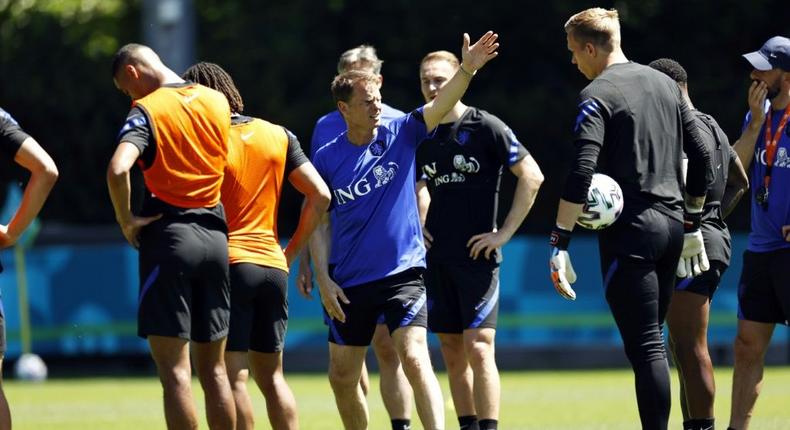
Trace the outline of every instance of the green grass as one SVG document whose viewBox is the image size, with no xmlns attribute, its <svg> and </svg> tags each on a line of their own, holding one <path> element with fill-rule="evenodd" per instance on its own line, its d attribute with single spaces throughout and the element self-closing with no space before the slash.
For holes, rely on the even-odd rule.
<svg viewBox="0 0 790 430">
<path fill-rule="evenodd" d="M 571 429 L 631 430 L 639 427 L 633 391 L 632 375 L 629 370 L 602 370 L 598 371 L 577 371 L 503 372 L 500 428 L 505 430 L 534 429 L 548 430 Z M 95 378 L 51 380 L 40 384 L 9 380 L 3 383 L 11 404 L 15 429 L 118 429 L 141 430 L 165 428 L 158 380 L 151 378 Z M 302 430 L 336 430 L 342 428 L 326 377 L 320 374 L 292 374 L 287 376 L 297 399 Z M 766 368 L 765 383 L 752 422 L 752 428 L 765 430 L 786 429 L 790 426 L 790 368 Z M 730 407 L 731 369 L 723 368 L 716 372 L 717 389 L 716 414 L 719 428 L 726 427 Z M 369 397 L 372 430 L 389 429 L 389 423 L 377 390 L 377 380 L 373 374 L 372 382 L 375 390 Z M 262 395 L 251 386 L 259 428 L 269 428 Z M 457 428 L 445 374 L 440 374 L 446 402 L 447 429 Z M 669 428 L 680 428 L 682 420 L 677 400 L 677 381 L 673 380 L 673 408 Z M 194 386 L 202 414 L 202 393 L 196 381 Z M 422 429 L 414 412 L 415 429 Z"/>
</svg>

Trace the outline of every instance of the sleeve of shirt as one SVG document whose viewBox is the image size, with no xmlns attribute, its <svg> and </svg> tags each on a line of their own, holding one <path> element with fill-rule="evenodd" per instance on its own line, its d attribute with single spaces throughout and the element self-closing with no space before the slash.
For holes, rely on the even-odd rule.
<svg viewBox="0 0 790 430">
<path fill-rule="evenodd" d="M 586 140 L 578 140 L 575 142 L 576 150 L 576 156 L 567 180 L 565 186 L 562 198 L 567 201 L 573 203 L 581 204 L 586 202 L 588 192 L 595 169 L 597 165 L 597 161 L 601 148 L 601 144 L 597 142 Z"/>
<path fill-rule="evenodd" d="M 134 106 L 130 111 L 118 135 L 117 139 L 117 143 L 128 142 L 137 147 L 141 154 L 140 158 L 145 168 L 150 167 L 154 160 L 156 149 L 154 142 L 153 132 L 150 125 L 148 117 L 144 110 L 138 106 Z"/>
<path fill-rule="evenodd" d="M 285 166 L 285 178 L 294 170 L 303 164 L 309 161 L 308 157 L 304 153 L 296 136 L 287 129 L 283 127 L 288 139 L 288 147 Z"/>
<path fill-rule="evenodd" d="M 424 106 L 421 106 L 403 117 L 394 120 L 390 123 L 397 134 L 405 131 L 412 134 L 413 138 L 407 141 L 412 144 L 415 149 L 416 147 L 435 132 L 436 128 L 430 133 L 428 133 L 423 113 Z"/>
<path fill-rule="evenodd" d="M 511 167 L 529 154 L 528 150 L 520 143 L 515 134 L 505 123 L 495 116 L 489 114 L 487 122 L 492 133 L 494 148 L 500 161 L 506 166 Z"/>
<path fill-rule="evenodd" d="M 13 117 L 4 110 L 0 108 L 0 153 L 4 157 L 13 160 L 16 154 L 26 139 L 30 137 L 27 133 L 25 133 Z"/>
<path fill-rule="evenodd" d="M 683 127 L 683 148 L 688 158 L 688 165 L 686 183 L 686 190 L 689 195 L 698 197 L 706 195 L 708 189 L 713 182 L 714 176 L 711 161 L 711 151 L 696 125 L 695 116 L 681 96 L 679 88 L 677 88 L 677 96 L 680 102 L 680 108 Z"/>
<path fill-rule="evenodd" d="M 609 95 L 606 87 L 602 84 L 590 85 L 580 92 L 580 101 L 578 105 L 578 112 L 575 121 L 573 130 L 574 138 L 578 141 L 583 140 L 595 142 L 601 145 L 604 143 L 606 124 L 611 117 L 610 107 L 606 102 Z"/>
</svg>

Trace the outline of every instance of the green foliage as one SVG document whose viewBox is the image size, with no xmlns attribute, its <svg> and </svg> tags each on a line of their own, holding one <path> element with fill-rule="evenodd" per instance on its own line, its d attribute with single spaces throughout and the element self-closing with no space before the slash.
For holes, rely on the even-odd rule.
<svg viewBox="0 0 790 430">
<path fill-rule="evenodd" d="M 407 111 L 421 105 L 416 66 L 425 53 L 439 48 L 459 52 L 463 31 L 475 37 L 490 28 L 501 34 L 501 55 L 476 77 L 464 101 L 494 113 L 510 125 L 541 166 L 547 179 L 523 231 L 542 232 L 550 228 L 572 153 L 571 128 L 575 114 L 576 94 L 587 83 L 570 62 L 562 25 L 570 15 L 590 5 L 582 0 L 562 0 L 536 3 L 507 0 L 482 6 L 470 0 L 443 2 L 396 0 L 375 3 L 367 0 L 283 1 L 265 2 L 257 0 L 194 0 L 197 22 L 196 59 L 221 63 L 234 77 L 250 113 L 289 127 L 307 147 L 315 120 L 334 108 L 328 88 L 341 51 L 365 42 L 375 45 L 384 61 L 384 102 Z M 115 144 L 115 137 L 128 108 L 128 100 L 115 90 L 108 75 L 110 56 L 121 44 L 141 40 L 140 1 L 108 0 L 0 0 L 0 105 L 8 110 L 56 157 L 62 176 L 44 212 L 44 218 L 77 223 L 113 222 L 103 173 Z M 697 107 L 714 115 L 733 141 L 738 137 L 744 112 L 749 69 L 739 55 L 757 48 L 770 36 L 787 33 L 784 2 L 776 0 L 741 2 L 734 0 L 619 0 L 601 2 L 601 7 L 616 7 L 621 11 L 624 49 L 630 59 L 644 64 L 658 57 L 675 57 L 689 70 L 691 95 Z M 286 237 L 294 228 L 300 201 L 293 190 L 286 188 L 280 214 L 281 233 Z M 730 220 L 737 226 L 747 227 L 747 214 L 743 210 Z M 506 180 L 503 196 L 508 196 L 513 180 Z M 503 217 L 510 203 L 506 199 L 501 207 Z"/>
</svg>

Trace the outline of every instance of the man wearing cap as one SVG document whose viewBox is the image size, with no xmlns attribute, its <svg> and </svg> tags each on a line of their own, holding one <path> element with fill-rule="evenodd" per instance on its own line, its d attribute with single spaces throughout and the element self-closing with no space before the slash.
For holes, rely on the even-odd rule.
<svg viewBox="0 0 790 430">
<path fill-rule="evenodd" d="M 787 124 L 790 117 L 790 38 L 777 36 L 770 39 L 757 51 L 743 55 L 753 67 L 750 77 L 753 81 L 748 94 L 749 111 L 746 116 L 741 136 L 734 147 L 745 169 L 754 161 L 751 177 L 751 230 L 747 249 L 744 253 L 742 274 L 739 283 L 738 329 L 734 344 L 735 358 L 730 429 L 743 430 L 748 428 L 753 409 L 762 384 L 764 355 L 770 342 L 776 323 L 788 325 L 790 317 L 790 289 L 784 272 L 780 269 L 790 264 L 790 134 Z"/>
</svg>

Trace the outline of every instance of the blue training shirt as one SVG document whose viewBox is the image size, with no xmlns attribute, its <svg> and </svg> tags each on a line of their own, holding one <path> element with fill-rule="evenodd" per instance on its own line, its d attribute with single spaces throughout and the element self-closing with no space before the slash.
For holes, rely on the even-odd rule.
<svg viewBox="0 0 790 430">
<path fill-rule="evenodd" d="M 790 247 L 790 243 L 784 240 L 781 229 L 783 225 L 790 225 L 790 123 L 782 132 L 775 155 L 769 189 L 767 211 L 756 202 L 756 194 L 763 185 L 766 167 L 765 123 L 757 139 L 755 146 L 755 153 L 751 175 L 751 231 L 749 235 L 748 250 L 755 252 L 766 252 Z M 785 110 L 773 110 L 771 133 L 775 134 Z M 744 125 L 744 130 L 751 119 L 751 114 L 747 113 Z M 766 111 L 770 108 L 770 104 L 766 101 Z"/>
<path fill-rule="evenodd" d="M 347 125 L 339 111 L 336 110 L 325 115 L 318 120 L 314 128 L 310 148 L 310 159 L 313 159 L 317 150 L 327 143 L 333 140 L 347 129 Z M 381 124 L 385 125 L 394 119 L 402 117 L 406 113 L 382 103 Z"/>
<path fill-rule="evenodd" d="M 335 267 L 330 275 L 342 289 L 381 279 L 414 267 L 425 267 L 425 251 L 416 203 L 414 173 L 416 148 L 428 135 L 421 108 L 378 127 L 377 136 L 369 145 L 357 146 L 349 143 L 346 131 L 318 150 L 312 162 L 332 192 L 332 202 L 330 207 L 331 243 L 329 264 Z"/>
</svg>

